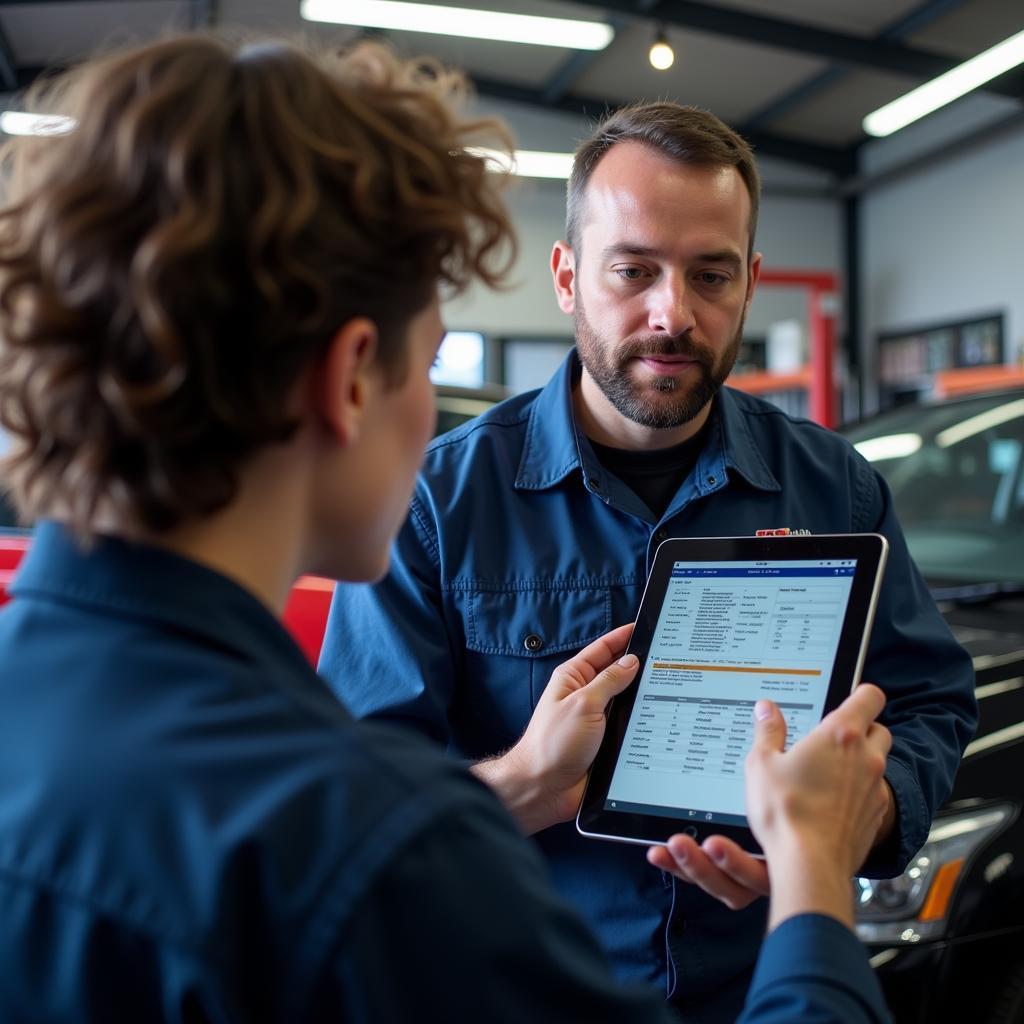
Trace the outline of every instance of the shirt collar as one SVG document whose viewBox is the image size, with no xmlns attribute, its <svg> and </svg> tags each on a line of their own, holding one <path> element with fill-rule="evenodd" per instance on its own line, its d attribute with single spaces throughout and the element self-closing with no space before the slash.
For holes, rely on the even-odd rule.
<svg viewBox="0 0 1024 1024">
<path fill-rule="evenodd" d="M 312 677 L 313 670 L 279 620 L 253 594 L 225 576 L 167 550 L 108 537 L 100 537 L 84 550 L 61 524 L 44 521 L 35 528 L 33 540 L 11 587 L 12 597 L 35 595 L 96 609 L 122 618 L 154 622 L 226 647 L 247 661 L 284 658 Z"/>
<path fill-rule="evenodd" d="M 582 465 L 573 401 L 573 389 L 579 365 L 574 348 L 547 384 L 539 393 L 529 416 L 523 449 L 515 482 L 516 489 L 541 490 L 553 486 Z"/>
<path fill-rule="evenodd" d="M 580 436 L 574 413 L 573 392 L 580 365 L 574 348 L 539 394 L 531 411 L 515 484 L 517 489 L 540 490 L 553 486 L 583 465 Z M 721 388 L 712 414 L 715 418 L 705 448 L 705 456 L 713 454 L 755 487 L 767 491 L 780 491 L 781 487 L 762 456 L 734 394 L 729 388 Z"/>
<path fill-rule="evenodd" d="M 751 431 L 747 418 L 740 407 L 736 392 L 726 386 L 719 390 L 716 403 L 720 442 L 726 466 L 735 471 L 753 486 L 761 490 L 778 492 L 783 489 L 769 468 Z M 709 439 L 708 448 L 714 442 Z"/>
</svg>

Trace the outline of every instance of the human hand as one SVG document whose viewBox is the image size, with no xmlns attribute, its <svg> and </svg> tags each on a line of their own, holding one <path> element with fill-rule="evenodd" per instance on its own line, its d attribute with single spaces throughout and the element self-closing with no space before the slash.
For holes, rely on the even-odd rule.
<svg viewBox="0 0 1024 1024">
<path fill-rule="evenodd" d="M 884 696 L 874 685 L 859 686 L 857 700 L 849 699 L 785 755 L 786 721 L 772 702 L 762 702 L 758 709 L 768 714 L 756 722 L 756 738 L 746 768 L 748 820 L 769 857 L 767 862 L 751 856 L 733 841 L 721 836 L 711 836 L 700 845 L 686 835 L 671 836 L 666 846 L 649 848 L 648 861 L 653 865 L 695 885 L 733 909 L 741 909 L 771 891 L 773 857 L 767 844 L 794 842 L 800 849 L 800 863 L 809 855 L 834 862 L 842 875 L 843 899 L 848 901 L 846 884 L 873 844 L 884 838 L 895 801 L 882 773 L 891 740 L 887 730 L 873 721 L 884 705 Z M 872 762 L 857 778 L 850 773 L 865 760 Z M 831 851 L 819 841 L 827 837 L 836 841 Z M 829 811 L 840 817 L 838 825 L 827 821 Z M 855 863 L 844 869 L 851 855 Z M 856 803 L 857 813 L 846 813 Z M 788 855 L 780 851 L 777 860 Z"/>
<path fill-rule="evenodd" d="M 878 835 L 889 804 L 883 774 L 891 740 L 888 730 L 875 721 L 885 704 L 884 693 L 872 684 L 863 684 L 809 734 L 785 752 L 786 723 L 777 706 L 767 701 L 757 702 L 754 745 L 745 763 L 747 818 L 765 853 L 773 891 L 770 927 L 797 913 L 824 912 L 852 925 L 852 903 L 848 881 L 862 863 Z"/>
<path fill-rule="evenodd" d="M 635 655 L 622 656 L 633 628 L 631 623 L 607 633 L 555 669 L 519 742 L 502 756 L 473 766 L 473 771 L 491 785 L 528 834 L 572 818 L 582 797 L 586 778 L 605 731 L 607 706 L 612 698 L 630 685 L 639 663 Z"/>
<path fill-rule="evenodd" d="M 711 836 L 700 845 L 687 835 L 675 835 L 669 838 L 666 846 L 649 847 L 647 858 L 651 864 L 688 883 L 696 885 L 734 910 L 742 909 L 758 898 L 769 894 L 770 884 L 767 866 L 764 861 L 752 856 L 731 840 L 721 836 Z"/>
</svg>

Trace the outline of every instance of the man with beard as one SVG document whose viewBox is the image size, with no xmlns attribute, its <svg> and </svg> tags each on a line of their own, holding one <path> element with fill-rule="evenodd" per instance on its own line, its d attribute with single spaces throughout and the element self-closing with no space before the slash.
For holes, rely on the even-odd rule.
<svg viewBox="0 0 1024 1024">
<path fill-rule="evenodd" d="M 887 810 L 863 873 L 897 875 L 927 837 L 932 814 L 945 799 L 976 718 L 971 661 L 952 638 L 910 558 L 884 482 L 845 440 L 809 422 L 790 418 L 769 404 L 722 386 L 732 367 L 762 261 L 753 248 L 760 182 L 749 146 L 713 115 L 669 102 L 630 107 L 611 114 L 578 149 L 569 185 L 566 240 L 555 243 L 551 270 L 560 307 L 574 318 L 577 347 L 544 389 L 512 398 L 431 444 L 386 580 L 374 586 L 338 586 L 320 669 L 354 712 L 404 722 L 443 742 L 496 790 L 546 856 L 556 885 L 597 930 L 621 979 L 655 981 L 683 1021 L 733 1021 L 739 1011 L 765 926 L 767 875 L 762 865 L 719 836 L 699 847 L 684 836 L 650 855 L 653 872 L 635 847 L 582 839 L 571 825 L 580 791 L 558 788 L 558 769 L 534 711 L 555 664 L 635 613 L 655 549 L 668 536 L 753 535 L 758 529 L 788 527 L 817 533 L 881 532 L 892 549 L 864 675 L 884 688 L 893 746 L 881 786 Z M 537 794 L 561 793 L 547 818 L 564 822 L 537 832 Z"/>
</svg>

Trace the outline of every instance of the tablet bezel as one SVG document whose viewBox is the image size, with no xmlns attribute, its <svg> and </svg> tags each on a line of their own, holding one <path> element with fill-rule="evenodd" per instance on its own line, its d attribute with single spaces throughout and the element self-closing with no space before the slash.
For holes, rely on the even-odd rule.
<svg viewBox="0 0 1024 1024">
<path fill-rule="evenodd" d="M 633 683 L 611 703 L 605 737 L 595 759 L 577 817 L 577 830 L 586 837 L 649 845 L 664 845 L 670 836 L 682 832 L 701 842 L 710 835 L 725 835 L 753 854 L 761 855 L 761 848 L 747 826 L 702 821 L 691 817 L 675 817 L 609 810 L 604 807 L 614 769 L 631 714 L 653 636 L 675 562 L 716 562 L 772 560 L 856 560 L 855 573 L 822 716 L 837 707 L 859 681 L 868 645 L 888 549 L 887 539 L 876 533 L 758 537 L 669 538 L 658 547 L 641 602 L 628 650 L 638 656 L 641 663 Z"/>
</svg>

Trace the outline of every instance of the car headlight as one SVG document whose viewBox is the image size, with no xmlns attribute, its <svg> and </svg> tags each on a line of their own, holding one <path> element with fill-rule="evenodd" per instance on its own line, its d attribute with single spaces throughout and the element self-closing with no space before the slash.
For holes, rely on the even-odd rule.
<svg viewBox="0 0 1024 1024">
<path fill-rule="evenodd" d="M 891 879 L 854 878 L 858 938 L 867 943 L 908 944 L 940 937 L 945 929 L 952 896 L 964 867 L 972 854 L 1012 816 L 1013 808 L 1008 804 L 944 816 L 935 822 L 925 844 L 901 876 Z"/>
</svg>

